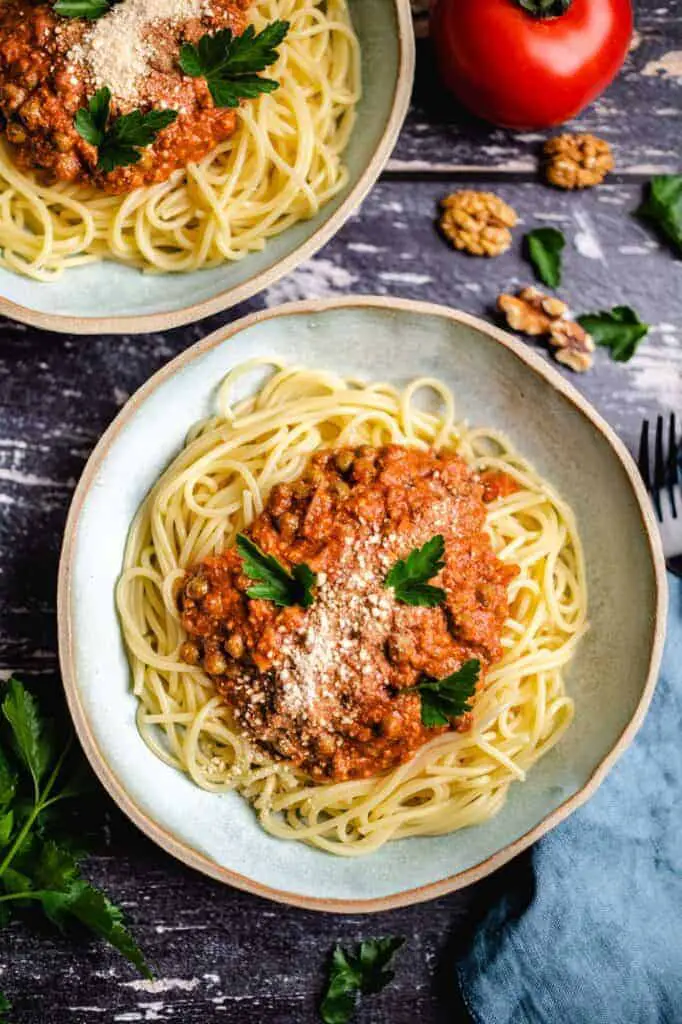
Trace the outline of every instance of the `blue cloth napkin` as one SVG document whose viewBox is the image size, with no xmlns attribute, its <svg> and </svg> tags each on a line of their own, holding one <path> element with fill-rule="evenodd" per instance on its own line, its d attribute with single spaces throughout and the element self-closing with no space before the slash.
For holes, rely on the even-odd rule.
<svg viewBox="0 0 682 1024">
<path fill-rule="evenodd" d="M 584 807 L 535 845 L 528 861 L 528 884 L 507 893 L 481 924 L 470 948 L 457 966 L 463 998 L 477 1024 L 682 1024 L 682 581 L 670 576 L 671 602 L 668 634 L 660 680 L 648 715 L 639 734 L 595 795 Z"/>
</svg>

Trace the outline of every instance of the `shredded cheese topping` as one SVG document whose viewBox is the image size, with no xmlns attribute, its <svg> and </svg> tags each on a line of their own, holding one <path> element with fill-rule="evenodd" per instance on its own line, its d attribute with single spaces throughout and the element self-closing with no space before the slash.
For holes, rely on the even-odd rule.
<svg viewBox="0 0 682 1024">
<path fill-rule="evenodd" d="M 78 44 L 70 50 L 69 59 L 75 64 L 85 67 L 97 89 L 107 86 L 116 100 L 131 103 L 137 99 L 139 83 L 151 72 L 155 53 L 154 46 L 147 37 L 148 30 L 155 24 L 176 24 L 211 14 L 210 0 L 124 0 L 112 8 L 110 12 L 98 20 Z"/>
</svg>

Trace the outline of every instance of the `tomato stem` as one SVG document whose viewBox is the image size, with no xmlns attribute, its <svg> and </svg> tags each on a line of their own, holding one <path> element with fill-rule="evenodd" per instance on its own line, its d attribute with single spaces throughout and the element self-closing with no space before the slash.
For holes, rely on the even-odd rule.
<svg viewBox="0 0 682 1024">
<path fill-rule="evenodd" d="M 566 13 L 572 4 L 572 0 L 512 0 L 525 11 L 535 17 L 540 18 L 556 18 Z"/>
</svg>

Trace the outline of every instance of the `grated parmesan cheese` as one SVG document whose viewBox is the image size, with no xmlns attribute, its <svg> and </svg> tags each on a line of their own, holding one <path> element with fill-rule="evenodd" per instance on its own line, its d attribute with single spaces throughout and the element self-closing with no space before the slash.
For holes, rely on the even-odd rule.
<svg viewBox="0 0 682 1024">
<path fill-rule="evenodd" d="M 94 24 L 93 28 L 87 31 L 81 42 L 71 49 L 68 57 L 73 63 L 85 67 L 97 89 L 107 85 L 115 99 L 124 102 L 132 102 L 137 98 L 139 83 L 149 74 L 155 50 L 145 37 L 148 29 L 158 23 L 176 24 L 210 14 L 210 0 L 124 0 Z"/>
</svg>

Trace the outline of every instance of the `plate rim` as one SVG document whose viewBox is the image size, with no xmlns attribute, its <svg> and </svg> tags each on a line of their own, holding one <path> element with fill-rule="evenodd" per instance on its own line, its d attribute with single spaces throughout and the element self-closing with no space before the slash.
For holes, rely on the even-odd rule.
<svg viewBox="0 0 682 1024">
<path fill-rule="evenodd" d="M 95 774 L 116 804 L 153 842 L 185 864 L 218 881 L 269 900 L 311 910 L 348 914 L 381 912 L 423 902 L 451 893 L 478 881 L 503 866 L 583 805 L 596 791 L 641 727 L 655 690 L 663 651 L 668 591 L 663 548 L 650 500 L 631 454 L 612 428 L 572 384 L 523 342 L 499 328 L 471 314 L 434 303 L 385 296 L 353 295 L 332 298 L 305 300 L 261 310 L 217 329 L 161 367 L 132 395 L 99 440 L 87 462 L 75 490 L 67 518 L 59 564 L 57 603 L 59 658 L 66 699 L 79 741 Z M 134 802 L 105 760 L 88 723 L 77 689 L 71 602 L 72 564 L 81 513 L 102 463 L 123 428 L 161 384 L 198 357 L 254 325 L 283 316 L 316 314 L 343 308 L 386 309 L 421 315 L 435 315 L 479 330 L 511 352 L 577 408 L 604 437 L 623 466 L 636 499 L 653 566 L 656 595 L 651 654 L 643 693 L 628 724 L 582 787 L 526 833 L 477 864 L 441 880 L 380 897 L 353 899 L 311 897 L 259 883 L 240 873 L 221 866 L 174 836 Z"/>
<path fill-rule="evenodd" d="M 415 74 L 416 46 L 409 0 L 391 0 L 397 20 L 398 63 L 396 85 L 386 126 L 370 160 L 353 188 L 329 219 L 287 256 L 269 268 L 253 275 L 241 284 L 224 289 L 211 298 L 169 312 L 119 316 L 76 316 L 35 310 L 0 295 L 0 314 L 27 325 L 54 332 L 83 335 L 152 333 L 191 324 L 217 313 L 225 311 L 263 291 L 315 255 L 326 243 L 332 239 L 363 202 L 389 161 L 409 109 Z M 167 274 L 169 281 L 177 275 Z"/>
</svg>

